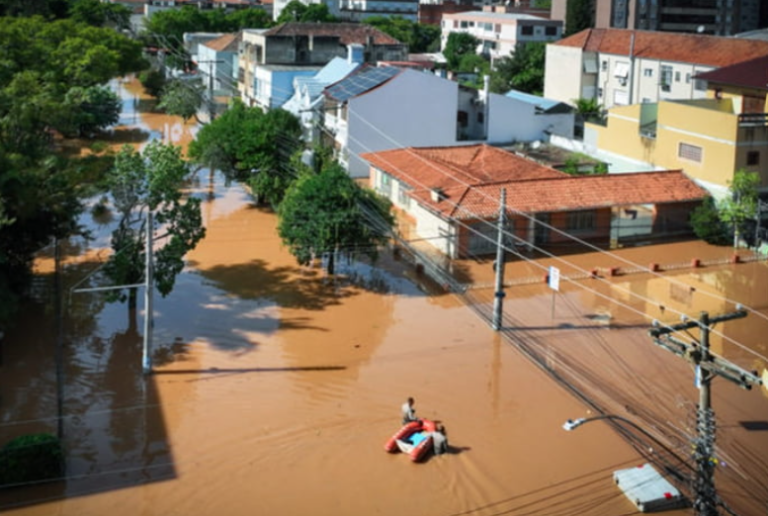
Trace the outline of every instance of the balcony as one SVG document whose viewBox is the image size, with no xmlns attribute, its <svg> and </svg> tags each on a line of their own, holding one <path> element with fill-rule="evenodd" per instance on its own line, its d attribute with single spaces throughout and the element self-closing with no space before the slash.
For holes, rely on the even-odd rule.
<svg viewBox="0 0 768 516">
<path fill-rule="evenodd" d="M 743 113 L 738 115 L 738 121 L 739 127 L 763 127 L 768 126 L 768 113 Z"/>
</svg>

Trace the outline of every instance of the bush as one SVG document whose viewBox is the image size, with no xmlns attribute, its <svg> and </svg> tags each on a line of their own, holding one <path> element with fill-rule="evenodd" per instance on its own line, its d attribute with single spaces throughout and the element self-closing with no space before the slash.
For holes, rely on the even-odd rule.
<svg viewBox="0 0 768 516">
<path fill-rule="evenodd" d="M 59 439 L 51 434 L 42 433 L 21 436 L 11 441 L 0 450 L 0 485 L 5 485 L 46 480 L 52 480 L 63 476 L 64 470 L 63 452 Z"/>
<path fill-rule="evenodd" d="M 718 245 L 727 245 L 731 242 L 729 230 L 721 220 L 713 197 L 707 197 L 700 206 L 695 209 L 691 215 L 691 223 L 695 234 L 699 238 L 711 244 Z"/>
</svg>

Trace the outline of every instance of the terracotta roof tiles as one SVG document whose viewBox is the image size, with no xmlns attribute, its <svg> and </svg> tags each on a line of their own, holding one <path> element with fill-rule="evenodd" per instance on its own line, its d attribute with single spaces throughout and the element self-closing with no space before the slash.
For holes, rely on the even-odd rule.
<svg viewBox="0 0 768 516">
<path fill-rule="evenodd" d="M 304 35 L 325 36 L 339 36 L 341 44 L 347 45 L 355 43 L 366 44 L 369 37 L 373 37 L 373 43 L 377 45 L 401 45 L 400 41 L 369 25 L 352 23 L 309 23 L 292 22 L 279 25 L 264 32 L 265 36 L 300 36 Z"/>
<path fill-rule="evenodd" d="M 679 171 L 650 172 L 574 177 L 503 150 L 485 145 L 470 145 L 461 147 L 399 149 L 363 154 L 362 159 L 413 188 L 408 194 L 426 207 L 445 216 L 459 219 L 492 218 L 497 211 L 501 188 L 507 188 L 507 205 L 511 210 L 528 213 L 568 211 L 614 206 L 696 201 L 707 196 L 707 192 Z M 440 200 L 433 200 L 433 190 L 440 190 Z"/>
<path fill-rule="evenodd" d="M 716 83 L 738 86 L 763 90 L 768 90 L 768 56 L 764 56 L 730 66 L 724 67 L 697 75 L 696 78 L 705 80 Z"/>
<path fill-rule="evenodd" d="M 631 35 L 635 34 L 634 57 L 698 64 L 715 67 L 721 67 L 768 55 L 768 41 L 704 35 L 620 29 L 587 29 L 552 44 L 562 46 L 579 47 L 586 51 L 620 55 L 630 55 Z"/>
<path fill-rule="evenodd" d="M 241 38 L 241 33 L 233 33 L 231 34 L 225 34 L 215 39 L 203 43 L 204 46 L 220 52 L 223 51 L 237 51 L 239 42 Z"/>
</svg>

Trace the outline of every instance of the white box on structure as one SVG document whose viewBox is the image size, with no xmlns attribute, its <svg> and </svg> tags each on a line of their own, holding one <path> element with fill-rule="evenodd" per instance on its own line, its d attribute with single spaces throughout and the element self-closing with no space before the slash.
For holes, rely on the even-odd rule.
<svg viewBox="0 0 768 516">
<path fill-rule="evenodd" d="M 654 469 L 652 465 L 647 463 L 637 467 L 616 471 L 613 475 L 614 481 L 640 512 L 650 512 L 678 508 L 685 505 L 685 500 L 677 489 Z"/>
</svg>

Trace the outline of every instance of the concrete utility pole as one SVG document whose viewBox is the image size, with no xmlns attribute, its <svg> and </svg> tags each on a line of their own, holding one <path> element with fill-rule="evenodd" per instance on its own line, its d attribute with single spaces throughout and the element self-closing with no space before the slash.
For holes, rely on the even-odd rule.
<svg viewBox="0 0 768 516">
<path fill-rule="evenodd" d="M 147 233 L 146 238 L 145 267 L 145 279 L 143 283 L 77 289 L 72 289 L 72 293 L 97 292 L 145 287 L 145 312 L 143 346 L 142 357 L 142 369 L 144 374 L 151 373 L 151 359 L 150 355 L 152 344 L 153 316 L 153 292 L 154 288 L 153 267 L 153 213 L 149 209 L 147 214 L 146 229 Z"/>
<path fill-rule="evenodd" d="M 695 447 L 696 475 L 692 486 L 695 498 L 693 503 L 694 513 L 698 516 L 717 516 L 720 503 L 714 484 L 714 471 L 715 467 L 714 454 L 715 428 L 714 412 L 711 407 L 711 382 L 714 376 L 720 376 L 748 390 L 754 385 L 761 385 L 762 381 L 755 373 L 747 371 L 724 359 L 711 355 L 709 351 L 709 336 L 711 328 L 714 323 L 747 317 L 746 311 L 738 307 L 736 312 L 710 318 L 707 312 L 702 312 L 698 320 L 685 320 L 681 323 L 664 328 L 656 327 L 648 331 L 654 343 L 682 357 L 695 366 L 697 385 L 700 391 L 700 398 L 697 413 L 697 425 L 698 435 L 694 442 Z M 699 327 L 700 336 L 698 343 L 687 343 L 674 337 L 672 333 Z M 659 323 L 654 320 L 654 327 Z"/>
<path fill-rule="evenodd" d="M 147 215 L 145 262 L 145 311 L 142 359 L 142 369 L 144 374 L 150 373 L 152 368 L 150 352 L 152 343 L 153 321 L 153 293 L 154 289 L 153 266 L 153 214 L 151 210 L 148 210 Z"/>
<path fill-rule="evenodd" d="M 492 324 L 493 330 L 498 331 L 502 328 L 502 322 L 503 300 L 505 296 L 504 287 L 504 271 L 505 263 L 504 240 L 506 221 L 506 190 L 502 187 L 500 198 L 500 206 L 497 231 L 497 249 L 495 265 L 495 289 L 494 308 Z"/>
</svg>

